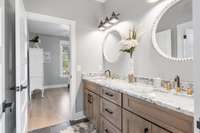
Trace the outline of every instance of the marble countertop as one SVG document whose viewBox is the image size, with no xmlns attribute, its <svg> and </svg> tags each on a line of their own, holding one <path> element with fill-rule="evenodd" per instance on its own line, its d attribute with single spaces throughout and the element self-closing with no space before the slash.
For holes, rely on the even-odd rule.
<svg viewBox="0 0 200 133">
<path fill-rule="evenodd" d="M 135 83 L 131 84 L 124 80 L 112 79 L 107 79 L 103 77 L 94 77 L 86 76 L 82 78 L 85 80 L 90 81 L 102 86 L 109 88 L 113 90 L 121 92 L 130 96 L 132 96 L 151 103 L 179 112 L 189 116 L 194 116 L 194 100 L 193 96 L 186 96 L 178 95 L 174 92 L 173 91 L 169 92 L 164 91 L 164 89 L 162 88 L 156 88 L 150 85 L 146 85 L 141 83 Z"/>
</svg>

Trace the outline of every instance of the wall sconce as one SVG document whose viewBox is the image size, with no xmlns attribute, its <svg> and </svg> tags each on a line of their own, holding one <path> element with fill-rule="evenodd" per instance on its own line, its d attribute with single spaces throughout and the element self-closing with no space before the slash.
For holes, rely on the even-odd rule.
<svg viewBox="0 0 200 133">
<path fill-rule="evenodd" d="M 105 21 L 103 21 L 101 20 L 99 25 L 98 28 L 100 31 L 104 31 L 109 28 L 118 23 L 119 21 L 119 14 L 120 16 L 119 12 L 117 15 L 115 12 L 113 12 L 111 17 L 110 18 L 108 17 L 105 18 Z"/>
</svg>

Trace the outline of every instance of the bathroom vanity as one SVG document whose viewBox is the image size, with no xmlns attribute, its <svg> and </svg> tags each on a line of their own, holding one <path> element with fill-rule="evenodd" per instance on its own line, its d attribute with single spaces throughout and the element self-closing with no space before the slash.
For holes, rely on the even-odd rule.
<svg viewBox="0 0 200 133">
<path fill-rule="evenodd" d="M 193 133 L 193 98 L 181 96 L 155 91 L 153 87 L 139 85 L 129 84 L 124 81 L 116 80 L 84 78 L 83 80 L 84 84 L 84 110 L 85 114 L 94 125 L 98 132 L 103 133 L 172 133 Z"/>
</svg>

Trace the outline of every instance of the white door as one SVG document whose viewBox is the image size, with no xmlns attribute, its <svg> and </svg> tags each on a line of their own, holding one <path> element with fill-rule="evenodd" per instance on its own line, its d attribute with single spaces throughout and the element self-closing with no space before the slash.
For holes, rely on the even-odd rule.
<svg viewBox="0 0 200 133">
<path fill-rule="evenodd" d="M 186 29 L 185 32 L 186 39 L 185 37 L 184 42 L 184 56 L 185 58 L 192 57 L 193 59 L 193 48 L 194 44 L 193 46 L 194 42 L 193 39 L 194 41 L 193 36 L 194 38 L 193 33 L 193 29 Z"/>
<path fill-rule="evenodd" d="M 23 0 L 16 0 L 15 3 L 16 19 L 15 17 L 16 29 L 16 48 L 15 46 L 16 52 L 16 86 L 17 90 L 16 95 L 16 133 L 27 133 L 27 128 L 28 110 L 28 91 L 27 87 L 28 83 L 27 68 L 27 49 L 28 45 L 27 36 L 27 23 L 26 12 L 24 7 Z"/>
<path fill-rule="evenodd" d="M 0 133 L 5 133 L 5 113 L 3 112 L 2 103 L 3 103 L 5 99 L 4 80 L 5 79 L 4 76 L 4 62 L 5 64 L 4 59 L 4 46 L 5 44 L 3 38 L 4 34 L 3 25 L 4 25 L 3 22 L 4 24 L 3 9 L 3 3 L 1 0 L 0 5 Z"/>
</svg>

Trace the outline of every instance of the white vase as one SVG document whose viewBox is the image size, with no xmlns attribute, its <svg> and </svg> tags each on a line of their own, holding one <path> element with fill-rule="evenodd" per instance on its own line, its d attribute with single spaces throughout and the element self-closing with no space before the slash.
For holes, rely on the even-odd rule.
<svg viewBox="0 0 200 133">
<path fill-rule="evenodd" d="M 131 83 L 135 82 L 135 78 L 134 67 L 134 56 L 131 57 L 133 58 L 129 58 L 128 63 L 129 63 L 128 66 L 129 64 L 128 78 L 129 83 Z"/>
</svg>

